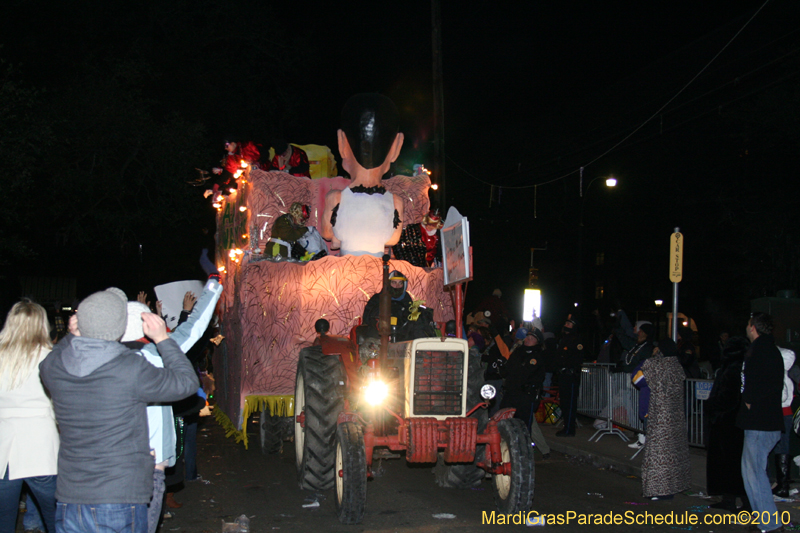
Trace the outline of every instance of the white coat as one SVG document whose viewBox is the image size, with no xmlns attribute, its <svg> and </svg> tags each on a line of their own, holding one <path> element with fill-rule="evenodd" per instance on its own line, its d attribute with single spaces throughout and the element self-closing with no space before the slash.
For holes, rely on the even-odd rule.
<svg viewBox="0 0 800 533">
<path fill-rule="evenodd" d="M 12 390 L 6 390 L 6 383 L 0 385 L 0 478 L 9 469 L 9 480 L 57 474 L 57 461 L 60 442 L 52 403 L 46 394 L 39 375 L 39 364 L 48 354 L 50 350 L 42 348 L 28 377 L 20 386 Z"/>
<path fill-rule="evenodd" d="M 788 371 L 794 363 L 795 359 L 795 353 L 791 350 L 784 348 L 779 348 L 784 362 L 784 385 L 782 395 L 782 407 L 791 407 L 792 401 L 793 400 L 794 386 L 792 381 L 788 375 Z"/>
</svg>

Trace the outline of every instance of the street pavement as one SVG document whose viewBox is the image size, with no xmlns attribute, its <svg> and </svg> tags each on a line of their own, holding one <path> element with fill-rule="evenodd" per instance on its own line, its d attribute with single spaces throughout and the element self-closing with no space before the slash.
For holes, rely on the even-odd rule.
<svg viewBox="0 0 800 533">
<path fill-rule="evenodd" d="M 443 489 L 436 486 L 430 466 L 408 465 L 403 458 L 375 462 L 382 475 L 368 484 L 367 507 L 363 523 L 353 526 L 340 525 L 335 514 L 332 491 L 321 494 L 300 490 L 297 486 L 293 443 L 287 442 L 281 454 L 262 455 L 258 446 L 258 434 L 251 434 L 249 449 L 224 436 L 224 430 L 212 419 L 205 419 L 198 436 L 198 469 L 204 480 L 188 483 L 175 497 L 184 507 L 173 511 L 174 517 L 164 520 L 160 532 L 197 533 L 214 533 L 222 531 L 222 522 L 232 522 L 242 513 L 250 518 L 250 532 L 330 531 L 335 532 L 459 532 L 506 530 L 526 530 L 525 524 L 498 525 L 499 515 L 494 515 L 495 524 L 485 524 L 494 509 L 491 481 L 486 479 L 480 488 L 470 490 Z M 680 494 L 670 501 L 652 502 L 641 497 L 641 481 L 634 466 L 629 469 L 620 467 L 633 452 L 618 437 L 606 436 L 597 444 L 587 442 L 592 431 L 588 425 L 580 429 L 578 437 L 563 439 L 552 436 L 556 429 L 545 426 L 544 431 L 554 451 L 548 461 L 536 453 L 536 491 L 533 508 L 536 512 L 570 518 L 569 524 L 532 527 L 532 531 L 556 528 L 562 531 L 647 531 L 744 532 L 743 525 L 704 525 L 703 520 L 718 521 L 734 516 L 706 508 L 714 501 L 697 496 Z M 619 525 L 580 525 L 577 520 L 588 515 L 589 520 L 621 520 Z M 693 472 L 697 478 L 702 452 L 694 451 Z M 781 504 L 780 510 L 793 510 L 800 503 Z M 655 519 L 671 520 L 672 524 L 654 525 Z M 700 524 L 686 525 L 685 520 L 696 520 Z M 250 423 L 247 428 L 258 428 L 257 423 Z"/>
</svg>

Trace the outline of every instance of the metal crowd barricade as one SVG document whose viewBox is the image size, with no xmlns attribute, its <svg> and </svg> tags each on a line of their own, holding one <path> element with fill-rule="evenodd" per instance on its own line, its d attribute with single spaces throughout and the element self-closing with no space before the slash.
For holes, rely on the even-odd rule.
<svg viewBox="0 0 800 533">
<path fill-rule="evenodd" d="M 625 412 L 624 406 L 627 402 L 626 394 L 619 394 L 619 385 L 617 375 L 612 372 L 614 365 L 608 364 L 587 364 L 582 367 L 581 382 L 578 399 L 577 412 L 598 419 L 605 419 L 605 425 L 599 429 L 590 437 L 590 441 L 601 438 L 605 435 L 612 434 L 617 435 L 626 442 L 629 440 L 622 430 L 615 426 L 628 424 L 621 424 L 614 419 L 620 414 Z"/>
<path fill-rule="evenodd" d="M 688 432 L 688 440 L 690 446 L 699 447 L 706 447 L 704 419 L 704 403 L 708 398 L 713 385 L 713 380 L 697 379 L 685 379 L 685 409 Z"/>
<path fill-rule="evenodd" d="M 620 428 L 624 428 L 637 432 L 644 432 L 644 424 L 639 418 L 639 390 L 632 385 L 630 372 L 611 372 L 615 365 L 605 364 L 586 364 L 582 366 L 581 382 L 577 406 L 577 412 L 583 415 L 605 421 L 605 426 L 598 429 L 589 439 L 599 441 L 604 435 L 613 434 L 628 442 L 628 438 Z M 690 446 L 705 447 L 704 416 L 704 403 L 712 388 L 713 380 L 687 379 L 685 383 L 685 411 L 687 423 L 687 435 Z"/>
</svg>

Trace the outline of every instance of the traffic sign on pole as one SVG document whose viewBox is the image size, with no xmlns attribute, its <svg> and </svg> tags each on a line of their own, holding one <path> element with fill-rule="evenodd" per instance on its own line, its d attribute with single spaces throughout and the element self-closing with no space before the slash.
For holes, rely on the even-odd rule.
<svg viewBox="0 0 800 533">
<path fill-rule="evenodd" d="M 683 237 L 680 232 L 676 232 L 671 235 L 670 244 L 670 258 L 669 277 L 671 282 L 676 283 L 681 282 L 682 278 L 683 254 Z"/>
</svg>

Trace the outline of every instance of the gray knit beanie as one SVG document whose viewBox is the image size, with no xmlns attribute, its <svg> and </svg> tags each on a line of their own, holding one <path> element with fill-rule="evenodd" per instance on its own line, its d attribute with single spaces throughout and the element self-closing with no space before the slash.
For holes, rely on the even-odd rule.
<svg viewBox="0 0 800 533">
<path fill-rule="evenodd" d="M 105 290 L 118 296 L 122 299 L 122 301 L 127 303 L 128 299 L 126 293 L 120 289 L 116 287 L 110 287 Z"/>
<path fill-rule="evenodd" d="M 90 295 L 80 303 L 77 313 L 78 321 L 78 326 L 81 336 L 91 338 L 113 341 L 119 340 L 126 330 L 127 318 L 127 304 L 117 295 L 107 291 L 102 291 Z"/>
</svg>

